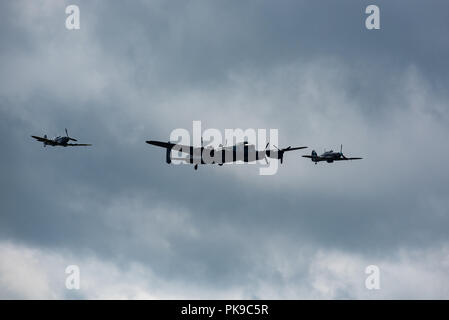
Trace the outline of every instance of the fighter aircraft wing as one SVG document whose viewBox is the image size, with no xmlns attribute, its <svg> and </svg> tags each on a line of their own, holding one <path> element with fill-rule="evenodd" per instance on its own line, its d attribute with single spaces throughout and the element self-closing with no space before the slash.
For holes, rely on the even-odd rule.
<svg viewBox="0 0 449 320">
<path fill-rule="evenodd" d="M 33 138 L 37 140 L 38 141 L 46 143 L 50 145 L 54 145 L 55 144 L 54 141 L 46 138 L 35 136 L 30 136 Z"/>
<path fill-rule="evenodd" d="M 160 147 L 165 148 L 169 148 L 174 150 L 175 151 L 179 151 L 190 154 L 193 154 L 194 147 L 185 145 L 170 143 L 171 142 L 166 142 L 150 140 L 151 141 L 146 141 L 146 143 Z"/>
<path fill-rule="evenodd" d="M 92 146 L 92 144 L 67 144 L 67 146 Z"/>
<path fill-rule="evenodd" d="M 355 160 L 364 159 L 360 157 L 355 157 L 349 158 L 345 157 L 345 158 L 334 159 L 334 161 L 338 161 L 349 160 Z"/>
<path fill-rule="evenodd" d="M 30 136 L 33 138 L 41 142 L 52 142 L 52 141 L 46 138 L 35 136 Z"/>
</svg>

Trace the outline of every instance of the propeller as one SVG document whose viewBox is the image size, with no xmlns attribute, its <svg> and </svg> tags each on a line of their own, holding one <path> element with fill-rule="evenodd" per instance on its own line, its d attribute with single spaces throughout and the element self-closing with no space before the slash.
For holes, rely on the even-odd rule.
<svg viewBox="0 0 449 320">
<path fill-rule="evenodd" d="M 66 137 L 70 139 L 69 140 L 77 142 L 76 141 L 78 140 L 70 137 L 69 138 L 68 132 L 66 127 L 65 129 Z"/>
<path fill-rule="evenodd" d="M 360 157 L 353 157 L 347 158 L 342 152 L 342 146 L 341 144 L 340 152 L 340 156 L 345 160 L 355 160 L 364 159 Z"/>
<path fill-rule="evenodd" d="M 279 149 L 276 145 L 272 145 L 278 150 L 278 157 L 280 160 L 281 165 L 283 162 L 284 151 L 288 150 L 288 149 L 292 147 L 290 145 L 289 147 L 284 149 Z"/>
<path fill-rule="evenodd" d="M 283 163 L 283 159 L 284 153 L 288 151 L 292 151 L 306 148 L 308 147 L 296 147 L 292 148 L 292 146 L 288 146 L 287 148 L 279 149 L 276 145 L 272 145 L 278 150 L 278 159 L 280 159 L 281 164 Z"/>
<path fill-rule="evenodd" d="M 269 164 L 267 158 L 267 153 L 269 156 L 270 151 L 268 150 L 267 150 L 269 146 L 270 143 L 268 142 L 266 145 L 265 149 L 263 150 L 265 151 L 264 154 L 264 159 L 267 165 Z"/>
<path fill-rule="evenodd" d="M 281 163 L 283 163 L 283 159 L 284 153 L 288 151 L 292 151 L 306 148 L 308 147 L 296 147 L 292 148 L 292 146 L 288 146 L 287 148 L 280 149 L 275 145 L 272 146 L 277 149 L 277 156 L 276 158 L 280 160 Z M 269 157 L 271 157 L 271 150 L 267 149 L 269 145 L 269 142 L 266 147 L 266 155 Z"/>
<path fill-rule="evenodd" d="M 342 152 L 342 143 L 341 145 L 340 152 L 340 156 L 345 159 L 347 159 L 345 155 L 344 157 L 344 154 Z"/>
</svg>

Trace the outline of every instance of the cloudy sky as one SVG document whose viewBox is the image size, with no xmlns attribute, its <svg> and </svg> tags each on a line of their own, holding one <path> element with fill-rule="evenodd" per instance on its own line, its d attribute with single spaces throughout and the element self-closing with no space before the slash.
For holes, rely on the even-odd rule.
<svg viewBox="0 0 449 320">
<path fill-rule="evenodd" d="M 449 298 L 449 173 L 447 169 L 449 128 L 449 3 L 445 1 L 211 1 L 25 1 L 0 1 L 0 179 L 0 298 L 80 299 L 121 298 L 211 298 L 310 299 Z M 167 140 L 173 128 L 191 129 L 193 120 L 201 120 L 203 128 L 278 128 L 280 146 L 307 145 L 309 149 L 288 153 L 276 176 L 260 176 L 257 165 L 202 166 L 195 172 L 191 166 L 168 166 L 163 150 L 145 144 L 145 139 Z M 363 156 L 363 161 L 316 165 L 300 156 L 313 150 L 338 149 L 342 142 L 346 156 Z M 70 135 L 95 146 L 88 148 L 44 148 L 29 135 L 61 135 L 67 126 Z M 77 3 L 81 12 L 81 30 L 65 29 L 65 7 Z M 365 29 L 365 8 L 370 4 L 379 5 L 381 30 Z M 81 274 L 81 290 L 66 290 L 66 266 L 78 264 Z M 365 267 L 376 264 L 380 270 L 380 290 L 365 289 Z"/>
</svg>

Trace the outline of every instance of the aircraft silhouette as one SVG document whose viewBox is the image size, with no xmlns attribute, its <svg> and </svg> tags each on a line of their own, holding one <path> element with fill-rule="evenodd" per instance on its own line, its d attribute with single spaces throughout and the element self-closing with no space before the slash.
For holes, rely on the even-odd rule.
<svg viewBox="0 0 449 320">
<path fill-rule="evenodd" d="M 65 147 L 70 146 L 91 146 L 91 144 L 72 144 L 67 142 L 72 141 L 77 142 L 77 140 L 73 138 L 69 137 L 67 130 L 66 128 L 65 130 L 66 136 L 58 136 L 52 139 L 48 139 L 46 134 L 44 137 L 34 136 L 30 136 L 40 142 L 42 142 L 45 148 L 47 145 L 52 146 L 61 146 Z"/>
<path fill-rule="evenodd" d="M 170 164 L 172 160 L 180 160 L 194 165 L 194 169 L 197 170 L 199 164 L 217 164 L 221 166 L 225 163 L 230 163 L 238 161 L 249 162 L 264 159 L 268 164 L 267 157 L 277 159 L 283 164 L 284 153 L 290 151 L 308 148 L 306 147 L 290 147 L 280 149 L 275 146 L 275 149 L 268 149 L 270 143 L 267 143 L 265 150 L 256 150 L 255 145 L 250 144 L 246 141 L 230 146 L 220 146 L 215 149 L 211 146 L 203 147 L 203 139 L 201 139 L 201 147 L 197 147 L 152 140 L 146 141 L 146 143 L 160 147 L 166 148 L 166 163 Z M 178 151 L 189 154 L 187 157 L 177 158 L 172 158 L 171 153 L 173 151 Z"/>
<path fill-rule="evenodd" d="M 303 155 L 302 157 L 306 158 L 310 158 L 315 164 L 322 161 L 326 161 L 328 163 L 332 163 L 335 161 L 356 160 L 363 159 L 359 157 L 353 157 L 349 158 L 345 156 L 342 152 L 342 146 L 341 144 L 340 152 L 334 152 L 333 150 L 327 151 L 320 155 L 317 154 L 315 150 L 312 150 L 311 155 Z"/>
</svg>

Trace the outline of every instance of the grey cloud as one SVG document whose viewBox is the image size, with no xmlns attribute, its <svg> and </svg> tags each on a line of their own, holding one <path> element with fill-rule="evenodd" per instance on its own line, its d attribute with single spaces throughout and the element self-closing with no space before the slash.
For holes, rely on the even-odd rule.
<svg viewBox="0 0 449 320">
<path fill-rule="evenodd" d="M 0 134 L 2 190 L 1 239 L 58 253 L 67 251 L 81 259 L 89 255 L 124 272 L 135 262 L 173 292 L 187 286 L 219 296 L 219 288 L 238 291 L 246 297 L 287 297 L 286 291 L 305 297 L 308 288 L 315 286 L 314 276 L 326 269 L 322 264 L 315 275 L 310 274 L 316 252 L 337 252 L 358 267 L 370 259 L 396 262 L 398 249 L 426 252 L 447 244 L 447 175 L 445 170 L 447 125 L 447 61 L 447 40 L 435 35 L 447 33 L 446 4 L 436 1 L 433 6 L 412 2 L 378 1 L 382 11 L 382 28 L 378 33 L 363 30 L 363 2 L 286 2 L 281 4 L 238 2 L 138 2 L 132 3 L 94 1 L 81 4 L 82 26 L 78 33 L 64 30 L 64 4 L 42 8 L 29 2 L 3 3 L 1 64 L 0 91 Z M 291 153 L 275 177 L 258 177 L 256 166 L 199 167 L 198 173 L 188 166 L 166 166 L 163 151 L 144 144 L 147 138 L 166 140 L 172 128 L 191 128 L 192 120 L 203 120 L 203 127 L 231 128 L 240 127 L 279 128 L 281 145 L 304 144 L 319 150 L 344 144 L 346 153 L 364 156 L 363 162 L 318 167 Z M 32 134 L 61 134 L 66 126 L 77 139 L 95 144 L 92 149 L 45 149 L 28 137 Z M 348 286 L 337 286 L 334 297 L 364 297 L 344 275 L 331 273 L 339 281 L 349 281 Z M 300 271 L 285 279 L 276 262 Z M 340 256 L 323 261 L 331 266 Z M 164 284 L 169 278 L 180 286 Z M 395 297 L 407 297 L 400 289 Z M 410 24 L 409 17 L 420 16 Z"/>
</svg>

